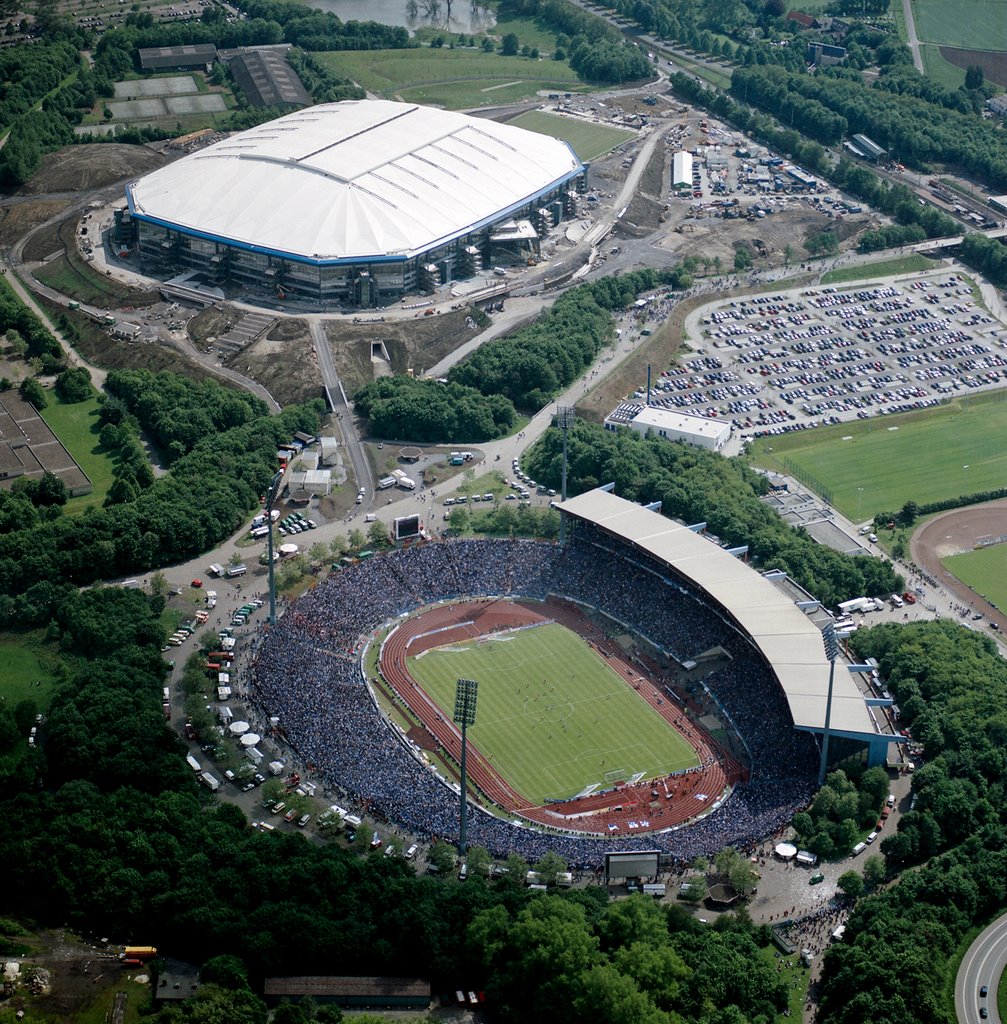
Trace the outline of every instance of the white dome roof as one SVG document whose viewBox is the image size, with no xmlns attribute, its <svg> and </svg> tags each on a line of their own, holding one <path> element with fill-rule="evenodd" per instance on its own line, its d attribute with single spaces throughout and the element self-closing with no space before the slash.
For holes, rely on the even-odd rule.
<svg viewBox="0 0 1007 1024">
<path fill-rule="evenodd" d="M 130 208 L 137 217 L 188 233 L 309 262 L 352 261 L 398 255 L 408 258 L 496 220 L 582 172 L 583 166 L 565 142 L 516 127 L 423 106 L 375 100 L 323 104 L 304 109 L 239 134 L 163 167 L 126 187 Z"/>
</svg>

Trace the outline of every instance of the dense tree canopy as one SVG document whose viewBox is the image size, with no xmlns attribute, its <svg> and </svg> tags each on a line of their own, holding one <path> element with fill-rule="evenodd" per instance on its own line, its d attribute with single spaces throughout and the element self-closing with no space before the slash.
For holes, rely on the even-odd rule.
<svg viewBox="0 0 1007 1024">
<path fill-rule="evenodd" d="M 827 605 L 863 594 L 885 594 L 901 588 L 901 578 L 882 560 L 850 557 L 815 543 L 807 534 L 784 523 L 775 512 L 759 498 L 767 486 L 764 478 L 748 470 L 740 460 L 729 460 L 711 451 L 650 436 L 645 438 L 629 430 L 614 432 L 578 419 L 569 434 L 568 493 L 574 494 L 613 481 L 617 493 L 630 500 L 644 502 L 662 501 L 662 513 L 690 523 L 707 522 L 710 531 L 732 545 L 748 544 L 750 555 L 760 569 L 781 569 Z M 523 459 L 526 471 L 536 480 L 557 487 L 561 478 L 562 438 L 560 430 L 552 428 Z"/>
</svg>

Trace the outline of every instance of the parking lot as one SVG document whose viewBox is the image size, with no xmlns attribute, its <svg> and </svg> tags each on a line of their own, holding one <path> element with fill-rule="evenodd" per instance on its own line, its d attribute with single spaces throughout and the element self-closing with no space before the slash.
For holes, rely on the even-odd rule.
<svg viewBox="0 0 1007 1024">
<path fill-rule="evenodd" d="M 960 274 L 943 270 L 889 283 L 814 288 L 722 302 L 700 309 L 686 324 L 693 353 L 660 374 L 654 386 L 651 404 L 695 415 L 730 420 L 741 437 L 758 437 L 848 420 L 926 408 L 951 396 L 1003 386 L 1007 361 L 1006 327 L 974 302 L 970 285 Z"/>
</svg>

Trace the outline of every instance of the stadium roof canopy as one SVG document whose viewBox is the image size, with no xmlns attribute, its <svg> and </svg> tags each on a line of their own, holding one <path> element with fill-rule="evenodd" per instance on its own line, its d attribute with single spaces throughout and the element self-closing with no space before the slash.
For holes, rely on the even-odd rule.
<svg viewBox="0 0 1007 1024">
<path fill-rule="evenodd" d="M 733 555 L 687 527 L 674 522 L 655 512 L 603 490 L 592 490 L 558 505 L 563 512 L 595 525 L 622 538 L 669 566 L 719 603 L 752 639 L 773 669 L 788 702 L 795 727 L 821 731 L 824 726 L 829 670 L 820 629 L 795 603 L 767 579 Z M 863 697 L 851 675 L 840 662 L 835 675 L 830 731 L 863 735 L 877 734 Z"/>
<path fill-rule="evenodd" d="M 583 165 L 565 142 L 516 127 L 423 106 L 375 99 L 315 105 L 245 131 L 160 169 L 126 187 L 130 211 L 139 218 L 193 235 L 311 263 L 333 263 L 397 257 L 405 259 L 495 222 L 583 172 Z"/>
</svg>

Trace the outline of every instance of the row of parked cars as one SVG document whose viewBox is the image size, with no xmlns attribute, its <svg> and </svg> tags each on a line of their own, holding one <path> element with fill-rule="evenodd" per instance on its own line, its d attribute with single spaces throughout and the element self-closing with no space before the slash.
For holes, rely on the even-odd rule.
<svg viewBox="0 0 1007 1024">
<path fill-rule="evenodd" d="M 310 530 L 316 529 L 317 525 L 314 520 L 304 517 L 302 513 L 294 511 L 279 522 L 278 531 L 281 536 L 296 534 Z"/>
</svg>

